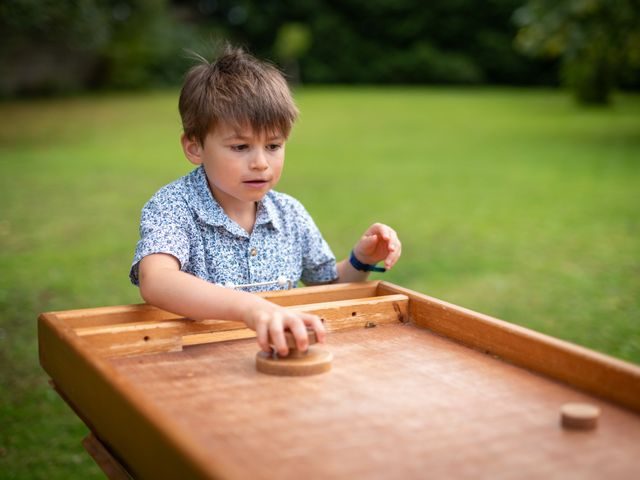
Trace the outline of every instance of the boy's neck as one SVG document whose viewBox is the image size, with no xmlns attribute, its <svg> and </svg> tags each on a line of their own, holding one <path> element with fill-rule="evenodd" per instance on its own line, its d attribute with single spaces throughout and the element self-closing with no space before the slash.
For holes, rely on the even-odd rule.
<svg viewBox="0 0 640 480">
<path fill-rule="evenodd" d="M 223 209 L 229 218 L 235 222 L 249 234 L 251 234 L 255 224 L 257 208 L 257 204 L 253 201 L 249 207 L 250 208 L 246 208 L 241 211 L 234 211 L 223 207 Z"/>
</svg>

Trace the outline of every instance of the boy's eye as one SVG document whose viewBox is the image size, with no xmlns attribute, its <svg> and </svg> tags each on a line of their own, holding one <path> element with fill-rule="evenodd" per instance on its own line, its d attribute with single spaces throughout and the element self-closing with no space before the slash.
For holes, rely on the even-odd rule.
<svg viewBox="0 0 640 480">
<path fill-rule="evenodd" d="M 267 149 L 271 151 L 275 151 L 281 148 L 283 146 L 280 144 L 269 144 L 268 146 L 267 144 Z"/>
<path fill-rule="evenodd" d="M 248 149 L 248 145 L 246 144 L 239 144 L 237 145 L 232 145 L 231 148 L 234 151 L 240 152 L 244 151 Z"/>
</svg>

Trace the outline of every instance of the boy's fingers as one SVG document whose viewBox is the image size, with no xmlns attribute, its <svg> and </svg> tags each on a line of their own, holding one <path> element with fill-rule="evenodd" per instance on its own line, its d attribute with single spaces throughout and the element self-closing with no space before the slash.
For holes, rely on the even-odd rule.
<svg viewBox="0 0 640 480">
<path fill-rule="evenodd" d="M 269 334 L 271 342 L 274 346 L 279 355 L 286 356 L 289 350 L 285 338 L 283 328 L 282 314 L 278 312 L 274 312 L 268 326 Z"/>
<path fill-rule="evenodd" d="M 361 241 L 365 243 L 374 243 L 378 241 L 378 236 L 374 234 L 375 235 L 364 235 L 361 237 Z"/>
<path fill-rule="evenodd" d="M 376 249 L 375 248 L 378 241 L 378 236 L 376 235 L 366 235 L 362 237 L 361 238 L 360 245 L 360 249 L 365 251 L 366 252 L 371 252 Z"/>
<path fill-rule="evenodd" d="M 289 328 L 295 339 L 296 343 L 297 349 L 303 352 L 307 350 L 309 345 L 308 342 L 308 336 L 306 327 L 303 321 L 297 316 L 292 316 L 285 320 L 284 325 Z"/>
<path fill-rule="evenodd" d="M 400 243 L 398 243 L 397 247 L 390 253 L 385 261 L 385 268 L 390 269 L 397 262 L 401 255 L 402 249 L 402 247 Z"/>
<path fill-rule="evenodd" d="M 382 235 L 383 239 L 387 241 L 387 243 L 391 240 L 395 232 L 389 227 L 387 225 L 383 225 L 382 231 Z"/>
<path fill-rule="evenodd" d="M 396 263 L 400 256 L 402 247 L 397 234 L 392 228 L 387 225 L 379 223 L 375 223 L 369 227 L 361 239 L 359 251 L 364 255 L 370 256 L 377 255 L 387 255 L 380 260 L 384 260 L 385 268 L 390 269 Z M 379 240 L 384 243 L 379 244 Z"/>
<path fill-rule="evenodd" d="M 311 327 L 315 331 L 317 340 L 320 343 L 324 343 L 326 338 L 326 330 L 321 320 L 318 316 L 310 314 L 304 313 L 303 320 L 306 326 Z"/>
<path fill-rule="evenodd" d="M 398 242 L 398 237 L 396 231 L 390 227 L 385 225 L 385 232 L 386 238 L 388 245 L 391 245 Z"/>
<path fill-rule="evenodd" d="M 384 224 L 379 223 L 375 223 L 368 229 L 367 233 L 379 236 L 384 240 L 387 241 L 390 239 L 392 233 L 392 229 L 388 226 Z"/>
<path fill-rule="evenodd" d="M 387 226 L 386 225 L 379 223 L 373 223 L 367 230 L 365 234 L 369 234 L 369 235 L 373 234 L 382 233 L 383 228 Z"/>
<path fill-rule="evenodd" d="M 354 252 L 357 258 L 362 261 L 362 258 L 367 257 L 373 254 L 376 250 L 378 246 L 379 237 L 376 235 L 366 235 L 368 236 L 363 236 L 355 247 Z"/>
<path fill-rule="evenodd" d="M 392 235 L 388 243 L 388 250 L 389 254 L 385 260 L 385 267 L 388 269 L 392 267 L 396 263 L 400 256 L 402 247 L 401 243 L 397 236 L 396 232 L 392 230 Z"/>
<path fill-rule="evenodd" d="M 382 224 L 376 224 L 378 231 L 377 235 L 385 242 L 388 249 L 392 249 L 392 246 L 398 239 L 396 232 L 390 227 L 386 225 Z"/>
<path fill-rule="evenodd" d="M 388 241 L 387 242 L 388 248 L 391 252 L 392 251 L 399 247 L 400 243 L 399 239 L 396 232 L 394 230 L 390 229 L 390 236 Z"/>
<path fill-rule="evenodd" d="M 258 319 L 255 324 L 255 328 L 257 336 L 257 340 L 260 347 L 262 351 L 269 353 L 271 352 L 269 341 L 268 320 L 268 315 L 264 312 Z"/>
</svg>

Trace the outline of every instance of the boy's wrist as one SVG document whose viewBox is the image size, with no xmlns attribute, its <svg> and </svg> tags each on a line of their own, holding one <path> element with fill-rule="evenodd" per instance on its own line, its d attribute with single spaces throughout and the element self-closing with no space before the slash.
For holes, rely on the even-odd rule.
<svg viewBox="0 0 640 480">
<path fill-rule="evenodd" d="M 359 271 L 368 272 L 384 272 L 387 270 L 382 267 L 378 267 L 374 264 L 365 263 L 359 260 L 356 256 L 353 249 L 350 254 L 349 261 L 352 267 Z"/>
</svg>

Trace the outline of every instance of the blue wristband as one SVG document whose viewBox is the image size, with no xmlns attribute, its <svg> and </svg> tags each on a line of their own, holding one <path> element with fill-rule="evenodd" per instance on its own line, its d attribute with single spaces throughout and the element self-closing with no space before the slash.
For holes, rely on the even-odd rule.
<svg viewBox="0 0 640 480">
<path fill-rule="evenodd" d="M 354 253 L 352 249 L 349 260 L 351 265 L 357 270 L 367 272 L 384 272 L 387 270 L 382 267 L 378 267 L 374 265 L 362 263 L 356 258 Z"/>
</svg>

